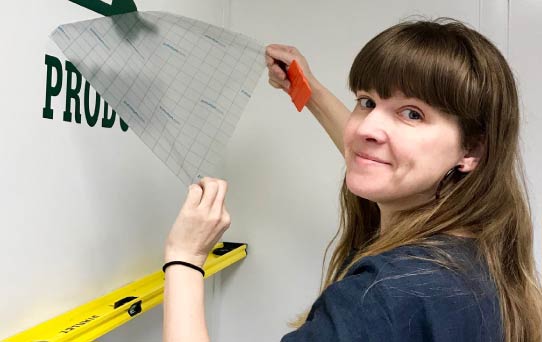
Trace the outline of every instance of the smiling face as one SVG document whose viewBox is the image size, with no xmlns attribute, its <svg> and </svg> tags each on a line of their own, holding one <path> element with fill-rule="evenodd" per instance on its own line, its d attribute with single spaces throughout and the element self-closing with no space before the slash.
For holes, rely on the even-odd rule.
<svg viewBox="0 0 542 342">
<path fill-rule="evenodd" d="M 346 181 L 349 190 L 356 195 L 378 203 L 381 209 L 383 205 L 396 209 L 405 209 L 428 201 L 434 198 L 437 186 L 448 170 L 464 162 L 465 152 L 461 145 L 461 134 L 456 117 L 441 112 L 419 99 L 407 98 L 400 92 L 396 92 L 388 99 L 381 99 L 376 92 L 357 91 L 356 95 L 357 103 L 345 127 L 343 139 L 345 149 Z M 467 171 L 464 164 L 462 171 Z"/>
</svg>

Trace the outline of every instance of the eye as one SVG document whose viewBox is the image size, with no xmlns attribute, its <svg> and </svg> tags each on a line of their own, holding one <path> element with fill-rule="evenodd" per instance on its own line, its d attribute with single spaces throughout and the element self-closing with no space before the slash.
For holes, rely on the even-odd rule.
<svg viewBox="0 0 542 342">
<path fill-rule="evenodd" d="M 422 120 L 423 118 L 423 116 L 418 112 L 414 110 L 410 109 L 407 109 L 402 111 L 401 110 L 400 114 L 407 119 L 412 120 Z"/>
<path fill-rule="evenodd" d="M 375 108 L 376 106 L 376 105 L 373 100 L 372 100 L 369 98 L 361 97 L 357 99 L 357 100 L 362 108 Z"/>
</svg>

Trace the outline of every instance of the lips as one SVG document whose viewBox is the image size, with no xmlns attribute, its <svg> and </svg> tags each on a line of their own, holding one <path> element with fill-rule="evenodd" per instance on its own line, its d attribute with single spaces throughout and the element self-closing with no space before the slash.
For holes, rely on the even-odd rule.
<svg viewBox="0 0 542 342">
<path fill-rule="evenodd" d="M 361 158 L 369 160 L 383 164 L 391 164 L 387 162 L 382 159 L 379 158 L 362 152 L 355 152 L 356 156 L 360 157 Z"/>
</svg>

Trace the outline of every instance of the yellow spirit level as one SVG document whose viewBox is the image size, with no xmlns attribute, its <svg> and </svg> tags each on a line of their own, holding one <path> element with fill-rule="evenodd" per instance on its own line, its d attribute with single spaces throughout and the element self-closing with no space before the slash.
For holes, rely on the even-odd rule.
<svg viewBox="0 0 542 342">
<path fill-rule="evenodd" d="M 114 291 L 102 297 L 98 298 L 27 330 L 19 333 L 2 341 L 11 342 L 53 342 L 76 341 L 91 341 L 107 333 L 138 315 L 151 309 L 163 301 L 164 275 L 161 270 Z M 206 278 L 240 260 L 246 257 L 246 244 L 242 243 L 222 242 L 216 245 L 203 266 Z"/>
</svg>

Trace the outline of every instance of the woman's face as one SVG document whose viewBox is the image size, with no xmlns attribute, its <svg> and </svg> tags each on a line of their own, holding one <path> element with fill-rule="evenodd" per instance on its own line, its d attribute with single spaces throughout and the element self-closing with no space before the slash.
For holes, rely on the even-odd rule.
<svg viewBox="0 0 542 342">
<path fill-rule="evenodd" d="M 389 99 L 381 99 L 376 92 L 357 91 L 356 96 L 358 100 L 344 130 L 344 141 L 346 169 L 346 183 L 351 192 L 363 198 L 398 209 L 405 209 L 428 201 L 434 198 L 437 186 L 448 170 L 461 163 L 466 152 L 462 149 L 460 129 L 455 117 L 441 112 L 416 98 L 406 98 L 401 92 L 397 92 Z"/>
</svg>

